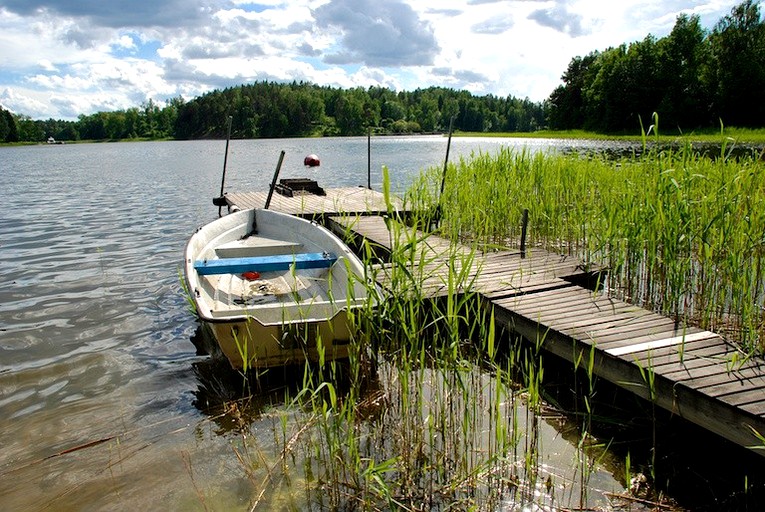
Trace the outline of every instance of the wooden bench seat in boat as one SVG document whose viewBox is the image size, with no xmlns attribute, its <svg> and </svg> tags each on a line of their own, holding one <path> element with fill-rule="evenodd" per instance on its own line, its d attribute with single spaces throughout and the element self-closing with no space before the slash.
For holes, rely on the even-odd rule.
<svg viewBox="0 0 765 512">
<path fill-rule="evenodd" d="M 293 265 L 297 269 L 306 269 L 329 268 L 337 261 L 337 256 L 331 253 L 300 253 L 296 254 L 282 254 L 263 256 L 225 258 L 194 261 L 194 269 L 201 275 L 230 274 L 236 274 L 249 271 L 264 272 L 289 270 Z"/>
<path fill-rule="evenodd" d="M 299 251 L 302 247 L 302 243 L 275 239 L 259 236 L 249 236 L 249 237 L 233 241 L 220 245 L 214 249 L 216 254 L 219 258 L 237 258 L 244 257 L 265 256 L 281 254 L 291 254 Z"/>
</svg>

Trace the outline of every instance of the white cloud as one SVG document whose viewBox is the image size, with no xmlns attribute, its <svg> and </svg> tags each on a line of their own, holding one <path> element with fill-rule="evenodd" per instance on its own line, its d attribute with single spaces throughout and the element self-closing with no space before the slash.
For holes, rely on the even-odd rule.
<svg viewBox="0 0 765 512">
<path fill-rule="evenodd" d="M 135 41 L 129 35 L 123 34 L 118 37 L 112 44 L 116 47 L 127 49 L 135 49 L 136 47 Z"/>
<path fill-rule="evenodd" d="M 23 113 L 34 118 L 43 118 L 48 107 L 50 98 L 45 95 L 41 95 L 36 91 L 31 91 L 16 87 L 14 88 L 6 88 L 0 92 L 0 105 L 17 113 Z"/>
<path fill-rule="evenodd" d="M 606 3 L 599 0 L 295 0 L 138 0 L 128 3 L 121 2 L 54 0 L 4 0 L 0 13 L 0 96 L 6 108 L 38 118 L 71 118 L 106 108 L 129 108 L 151 99 L 157 102 L 179 95 L 189 98 L 217 88 L 258 80 L 302 80 L 342 87 L 378 85 L 402 90 L 435 85 L 464 88 L 478 94 L 510 95 L 540 101 L 549 96 L 573 57 L 644 38 L 650 33 L 660 37 L 669 33 L 679 12 L 698 13 L 709 28 L 739 1 L 633 0 Z"/>
</svg>

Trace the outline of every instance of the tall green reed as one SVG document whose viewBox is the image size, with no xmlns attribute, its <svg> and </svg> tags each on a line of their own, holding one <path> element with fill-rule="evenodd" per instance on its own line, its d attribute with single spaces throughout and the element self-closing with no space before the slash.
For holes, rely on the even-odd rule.
<svg viewBox="0 0 765 512">
<path fill-rule="evenodd" d="M 476 246 L 445 245 L 416 227 L 429 225 L 427 210 L 406 222 L 389 209 L 390 255 L 385 263 L 378 262 L 379 250 L 365 240 L 360 250 L 368 259 L 366 280 L 373 289 L 377 281 L 387 288 L 375 305 L 354 311 L 350 317 L 356 326 L 347 373 L 351 382 L 340 392 L 331 373 L 308 369 L 300 392 L 288 403 L 276 441 L 284 446 L 279 457 L 282 480 L 303 489 L 307 506 L 316 508 L 434 510 L 459 509 L 493 510 L 511 503 L 551 502 L 538 494 L 552 491 L 552 477 L 543 478 L 540 463 L 543 366 L 539 359 L 539 346 L 527 353 L 518 341 L 511 343 L 498 332 L 492 311 L 473 290 L 476 266 Z M 411 194 L 406 200 L 415 202 L 423 200 Z M 375 362 L 374 372 L 362 362 Z"/>
<path fill-rule="evenodd" d="M 519 219 L 525 207 L 530 211 L 529 245 L 579 257 L 587 263 L 601 263 L 609 268 L 607 287 L 617 296 L 701 327 L 724 332 L 748 350 L 762 350 L 765 332 L 763 256 L 765 252 L 765 164 L 754 156 L 732 159 L 727 152 L 714 160 L 699 154 L 687 140 L 666 149 L 647 142 L 643 154 L 617 160 L 581 155 L 563 155 L 502 148 L 495 154 L 478 153 L 449 166 L 442 206 L 441 233 L 455 240 L 472 241 L 479 247 L 515 246 L 520 235 Z M 421 198 L 426 209 L 440 170 L 431 168 L 413 187 L 411 195 Z"/>
<path fill-rule="evenodd" d="M 619 237 L 605 239 L 595 230 L 606 204 L 598 201 L 613 188 L 619 168 L 595 159 L 586 167 L 581 160 L 504 150 L 495 158 L 485 154 L 449 167 L 442 222 L 436 234 L 417 228 L 431 225 L 433 205 L 439 203 L 432 173 L 423 174 L 404 198 L 407 208 L 414 211 L 413 218 L 403 220 L 394 210 L 388 193 L 389 258 L 382 263 L 379 248 L 365 240 L 359 249 L 367 261 L 365 281 L 375 295 L 378 281 L 386 288 L 379 301 L 349 315 L 354 328 L 349 361 L 342 372 L 349 381 L 339 386 L 337 364 L 306 366 L 302 387 L 294 396 L 288 396 L 274 429 L 275 463 L 265 464 L 266 455 L 239 458 L 259 462 L 248 469 L 248 477 L 264 466 L 270 469 L 253 494 L 254 505 L 266 502 L 265 488 L 277 484 L 302 493 L 302 507 L 326 509 L 461 509 L 494 510 L 511 504 L 557 504 L 566 487 L 572 495 L 566 505 L 585 507 L 588 503 L 587 481 L 601 451 L 589 437 L 591 412 L 589 399 L 594 395 L 591 355 L 584 354 L 581 362 L 591 377 L 584 389 L 587 398 L 577 463 L 578 486 L 544 470 L 541 427 L 547 410 L 542 397 L 545 372 L 541 348 L 544 337 L 529 345 L 499 334 L 492 311 L 473 290 L 478 251 L 511 245 L 521 229 L 517 222 L 524 207 L 532 211 L 532 243 L 574 254 L 583 254 L 591 262 L 606 254 L 605 247 L 618 246 Z M 451 237 L 463 245 L 438 243 L 435 234 Z M 550 188 L 549 175 L 556 176 L 561 182 Z M 618 233 L 618 222 L 611 218 L 610 229 Z M 622 253 L 613 253 L 614 261 L 627 260 Z M 600 205 L 600 216 L 591 212 L 592 205 Z"/>
</svg>

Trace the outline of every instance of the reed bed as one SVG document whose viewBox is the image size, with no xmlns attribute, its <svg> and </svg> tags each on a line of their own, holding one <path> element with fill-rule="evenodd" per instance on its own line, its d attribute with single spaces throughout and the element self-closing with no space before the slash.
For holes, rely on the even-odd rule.
<svg viewBox="0 0 765 512">
<path fill-rule="evenodd" d="M 549 465 L 543 430 L 545 422 L 563 419 L 543 402 L 544 360 L 539 348 L 542 340 L 532 345 L 497 331 L 492 314 L 472 290 L 469 272 L 475 248 L 423 250 L 430 236 L 414 227 L 430 223 L 428 215 L 414 218 L 409 226 L 398 222 L 392 212 L 389 218 L 392 252 L 385 264 L 374 260 L 377 250 L 365 242 L 369 286 L 382 278 L 388 288 L 379 302 L 350 316 L 357 328 L 347 364 L 327 361 L 325 365 L 306 366 L 302 385 L 285 397 L 286 405 L 273 412 L 273 447 L 258 446 L 242 427 L 243 446 L 234 450 L 253 486 L 251 507 L 324 510 L 511 510 L 565 507 L 583 509 L 609 504 L 604 493 L 590 493 L 589 479 L 600 463 L 604 448 L 584 433 L 565 467 Z M 428 296 L 433 268 L 440 268 L 446 293 L 443 299 L 433 300 Z M 626 482 L 607 491 L 624 492 Z"/>
<path fill-rule="evenodd" d="M 544 402 L 545 366 L 541 339 L 520 341 L 497 331 L 491 312 L 471 290 L 469 269 L 476 251 L 517 245 L 522 210 L 530 210 L 529 244 L 579 257 L 588 263 L 608 265 L 608 291 L 638 304 L 730 335 L 751 352 L 763 349 L 762 254 L 765 242 L 764 165 L 754 158 L 739 160 L 701 158 L 688 144 L 680 150 L 646 151 L 642 156 L 613 161 L 597 158 L 500 150 L 496 155 L 478 154 L 448 166 L 444 195 L 439 194 L 440 170 L 427 170 L 409 189 L 404 202 L 417 213 L 406 225 L 389 214 L 392 252 L 385 264 L 377 260 L 378 249 L 364 244 L 369 275 L 361 277 L 371 285 L 383 276 L 388 289 L 379 302 L 351 315 L 359 333 L 351 345 L 349 363 L 306 366 L 302 384 L 285 396 L 285 405 L 268 412 L 273 422 L 273 447 L 258 446 L 242 425 L 242 444 L 234 450 L 252 485 L 250 508 L 361 510 L 501 510 L 610 507 L 609 496 L 628 496 L 635 460 L 647 457 L 634 453 L 611 466 L 620 483 L 616 489 L 592 489 L 590 478 L 609 455 L 606 444 L 593 437 L 595 383 L 592 355 L 576 362 L 580 372 L 571 387 L 584 405 L 574 413 L 576 449 L 567 469 L 551 467 L 542 430 L 546 421 L 560 416 Z M 422 250 L 434 225 L 438 233 L 461 243 L 439 253 Z M 445 298 L 433 301 L 428 296 L 432 270 L 439 267 Z"/>
<path fill-rule="evenodd" d="M 614 161 L 599 157 L 534 153 L 503 148 L 496 154 L 475 154 L 448 167 L 443 197 L 437 197 L 441 170 L 432 169 L 422 175 L 409 192 L 412 203 L 425 210 L 440 201 L 442 235 L 458 241 L 471 241 L 483 248 L 518 246 L 522 209 L 529 209 L 529 243 L 552 251 L 575 256 L 588 263 L 605 265 L 608 270 L 607 286 L 614 295 L 650 309 L 728 336 L 749 353 L 761 352 L 765 346 L 765 314 L 763 309 L 765 233 L 765 165 L 757 155 L 734 159 L 729 155 L 731 149 L 723 143 L 719 157 L 713 159 L 699 155 L 688 142 L 675 149 L 644 149 L 641 155 Z"/>
</svg>

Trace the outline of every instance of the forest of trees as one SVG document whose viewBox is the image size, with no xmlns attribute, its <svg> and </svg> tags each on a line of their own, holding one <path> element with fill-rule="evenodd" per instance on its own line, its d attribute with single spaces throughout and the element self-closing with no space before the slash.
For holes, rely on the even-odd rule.
<svg viewBox="0 0 765 512">
<path fill-rule="evenodd" d="M 698 16 L 679 15 L 671 33 L 660 40 L 650 35 L 643 40 L 573 58 L 562 76 L 562 82 L 542 104 L 512 97 L 475 96 L 468 92 L 439 87 L 398 92 L 382 87 L 343 89 L 306 83 L 260 82 L 214 91 L 188 101 L 177 97 L 160 106 L 151 101 L 136 108 L 78 116 L 78 121 L 35 120 L 0 109 L 0 142 L 44 141 L 50 137 L 60 141 L 174 138 L 178 139 L 225 138 L 228 117 L 232 116 L 232 138 L 367 134 L 367 129 L 379 133 L 426 133 L 446 131 L 453 116 L 455 130 L 474 132 L 530 132 L 542 129 L 584 129 L 604 133 L 637 132 L 641 120 L 650 120 L 654 112 L 658 113 L 665 131 L 718 127 L 720 122 L 733 127 L 765 127 L 765 27 L 757 1 L 746 0 L 735 7 L 710 30 L 703 29 Z"/>
<path fill-rule="evenodd" d="M 547 124 L 552 129 L 584 129 L 607 133 L 627 131 L 634 132 L 639 118 L 647 122 L 657 112 L 665 131 L 679 129 L 686 132 L 699 128 L 719 126 L 721 121 L 726 125 L 741 127 L 765 127 L 765 28 L 757 1 L 748 0 L 736 6 L 708 32 L 702 27 L 698 16 L 679 15 L 670 35 L 658 40 L 650 35 L 641 41 L 572 59 L 562 78 L 563 82 L 551 95 L 547 103 Z"/>
<path fill-rule="evenodd" d="M 378 133 L 416 133 L 446 131 L 451 118 L 455 115 L 455 129 L 480 132 L 493 131 L 534 131 L 544 125 L 544 110 L 541 104 L 509 97 L 503 98 L 490 95 L 477 97 L 468 92 L 436 87 L 408 92 L 397 92 L 381 87 L 343 89 L 304 83 L 258 82 L 211 92 L 187 102 L 180 98 L 173 99 L 163 107 L 150 103 L 124 111 L 104 112 L 80 116 L 77 121 L 35 121 L 23 116 L 15 117 L 15 133 L 4 133 L 0 125 L 0 141 L 43 141 L 50 137 L 59 140 L 112 140 L 136 138 L 171 138 L 182 139 L 221 138 L 226 136 L 228 115 L 232 117 L 232 138 L 309 136 L 320 135 L 361 135 L 371 129 Z"/>
<path fill-rule="evenodd" d="M 396 92 L 382 87 L 358 88 L 346 90 L 303 83 L 282 84 L 261 82 L 209 93 L 182 106 L 178 112 L 175 136 L 179 138 L 218 137 L 225 134 L 227 115 L 232 115 L 232 137 L 273 137 L 318 135 L 366 135 L 368 128 L 381 133 L 439 132 L 447 130 L 451 117 L 455 116 L 455 129 L 467 131 L 533 131 L 544 125 L 544 111 L 542 105 L 526 100 L 488 96 L 476 97 L 467 92 L 435 87 L 407 92 Z"/>
<path fill-rule="evenodd" d="M 168 102 L 163 108 L 150 101 L 139 108 L 110 112 L 100 112 L 89 115 L 80 115 L 77 121 L 67 121 L 51 119 L 45 120 L 31 120 L 28 116 L 14 115 L 0 107 L 0 141 L 9 142 L 42 142 L 51 137 L 59 141 L 136 139 L 140 138 L 151 139 L 174 138 L 178 108 L 185 103 L 178 97 Z"/>
</svg>

